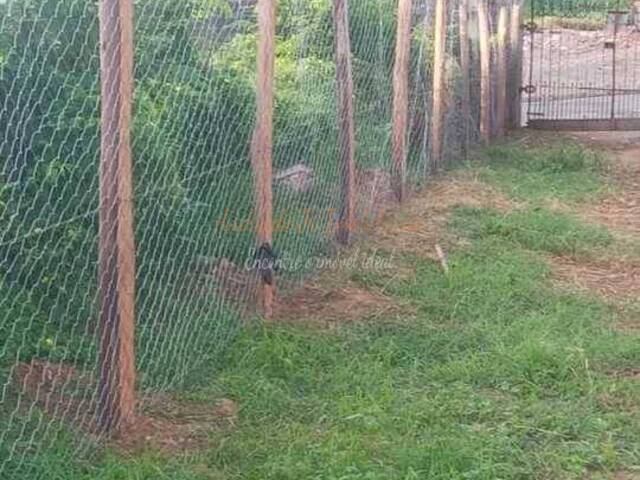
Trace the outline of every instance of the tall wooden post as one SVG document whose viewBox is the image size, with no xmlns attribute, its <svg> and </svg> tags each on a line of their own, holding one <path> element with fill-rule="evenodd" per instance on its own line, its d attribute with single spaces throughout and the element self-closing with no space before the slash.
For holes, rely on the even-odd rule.
<svg viewBox="0 0 640 480">
<path fill-rule="evenodd" d="M 273 314 L 276 287 L 273 272 L 272 258 L 273 226 L 272 154 L 273 146 L 274 87 L 276 16 L 276 0 L 257 0 L 258 34 L 256 98 L 256 121 L 252 140 L 251 155 L 253 171 L 254 193 L 254 210 L 256 225 L 256 245 L 259 253 L 258 260 L 266 263 L 260 266 L 261 278 L 258 294 L 259 307 L 264 317 L 269 319 Z"/>
<path fill-rule="evenodd" d="M 132 110 L 133 82 L 133 0 L 100 0 L 101 126 L 99 237 L 99 275 L 100 315 L 99 321 L 100 343 L 100 368 L 97 427 L 104 433 L 116 432 L 133 422 L 135 398 L 135 368 L 134 345 L 135 312 L 134 307 L 135 285 L 135 247 L 133 225 L 132 155 L 130 137 Z"/>
<path fill-rule="evenodd" d="M 470 140 L 469 135 L 469 128 L 471 120 L 470 97 L 470 71 L 471 67 L 470 62 L 469 27 L 469 0 L 460 0 L 459 7 L 459 28 L 461 83 L 461 109 L 463 121 L 464 137 L 463 142 L 464 154 L 466 158 L 468 153 Z"/>
<path fill-rule="evenodd" d="M 477 4 L 479 44 L 480 50 L 480 79 L 481 83 L 480 102 L 480 132 L 481 138 L 485 144 L 489 144 L 491 140 L 492 95 L 491 60 L 490 32 L 489 25 L 488 8 L 486 0 L 478 0 Z"/>
<path fill-rule="evenodd" d="M 399 202 L 403 202 L 406 195 L 407 126 L 408 120 L 409 73 L 411 38 L 411 22 L 412 0 L 398 0 L 396 43 L 395 60 L 393 79 L 393 119 L 392 152 L 393 160 L 392 177 L 395 192 Z"/>
<path fill-rule="evenodd" d="M 522 75 L 522 53 L 523 47 L 521 26 L 522 24 L 522 0 L 512 0 L 511 4 L 510 25 L 509 40 L 510 38 L 509 61 L 508 100 L 508 117 L 507 121 L 509 128 L 515 129 L 521 127 L 522 101 L 521 97 Z"/>
<path fill-rule="evenodd" d="M 509 10 L 504 0 L 499 7 L 498 20 L 495 45 L 496 49 L 496 68 L 497 72 L 496 89 L 496 133 L 498 137 L 502 137 L 506 132 L 506 120 L 508 108 L 507 100 L 508 50 L 509 45 L 508 40 L 509 22 L 508 18 Z"/>
<path fill-rule="evenodd" d="M 338 95 L 340 159 L 342 175 L 341 208 L 337 234 L 337 238 L 340 243 L 345 245 L 349 243 L 355 226 L 356 194 L 355 137 L 354 110 L 354 91 L 352 73 L 351 44 L 350 39 L 347 0 L 333 0 L 333 18 L 334 24 L 336 67 Z"/>
<path fill-rule="evenodd" d="M 445 104 L 446 58 L 446 35 L 447 13 L 448 0 L 436 0 L 434 38 L 433 92 L 431 154 L 433 166 L 436 171 L 442 164 L 444 137 Z"/>
</svg>

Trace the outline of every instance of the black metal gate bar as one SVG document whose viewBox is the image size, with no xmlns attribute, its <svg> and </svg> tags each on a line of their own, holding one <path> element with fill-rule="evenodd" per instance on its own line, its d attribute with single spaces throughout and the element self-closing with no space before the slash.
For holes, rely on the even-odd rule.
<svg viewBox="0 0 640 480">
<path fill-rule="evenodd" d="M 568 131 L 602 131 L 607 130 L 630 131 L 635 131 L 640 130 L 640 118 L 617 118 L 613 119 L 531 119 L 528 123 L 529 128 L 541 130 Z"/>
</svg>

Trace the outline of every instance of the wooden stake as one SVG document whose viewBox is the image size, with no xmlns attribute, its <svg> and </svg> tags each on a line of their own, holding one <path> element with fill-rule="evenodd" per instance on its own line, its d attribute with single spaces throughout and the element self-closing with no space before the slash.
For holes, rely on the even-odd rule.
<svg viewBox="0 0 640 480">
<path fill-rule="evenodd" d="M 448 0 L 436 0 L 434 44 L 433 87 L 433 94 L 431 156 L 434 169 L 438 170 L 442 162 L 444 135 L 446 72 L 446 34 L 447 12 Z"/>
<path fill-rule="evenodd" d="M 508 116 L 507 123 L 509 128 L 513 129 L 521 127 L 522 102 L 521 96 L 522 76 L 522 51 L 523 47 L 521 27 L 522 23 L 522 4 L 521 0 L 512 0 L 510 18 L 510 30 L 509 69 L 508 92 Z"/>
<path fill-rule="evenodd" d="M 469 73 L 471 68 L 470 63 L 469 28 L 469 12 L 468 8 L 469 0 L 460 0 L 459 9 L 459 30 L 460 52 L 461 82 L 461 109 L 463 121 L 464 136 L 463 145 L 465 159 L 468 153 L 470 140 L 469 135 L 469 127 L 471 120 L 470 97 L 470 80 Z"/>
<path fill-rule="evenodd" d="M 480 132 L 481 138 L 485 144 L 489 144 L 491 140 L 491 113 L 492 109 L 491 66 L 491 56 L 490 37 L 489 20 L 486 0 L 478 0 L 478 27 L 480 54 L 480 75 L 481 79 L 480 106 Z"/>
<path fill-rule="evenodd" d="M 498 137 L 504 136 L 506 132 L 506 119 L 508 107 L 507 100 L 507 75 L 508 49 L 509 45 L 508 40 L 508 34 L 509 22 L 508 18 L 509 12 L 507 6 L 504 2 L 499 6 L 498 21 L 495 46 L 496 46 L 496 68 L 497 72 L 496 91 L 496 133 Z"/>
<path fill-rule="evenodd" d="M 133 81 L 133 0 L 100 0 L 101 126 L 99 235 L 99 291 L 101 308 L 99 321 L 100 341 L 100 368 L 97 426 L 102 433 L 111 433 L 120 431 L 134 421 L 135 383 L 134 332 L 135 326 L 135 248 L 133 224 L 132 156 L 130 135 L 132 111 Z"/>
<path fill-rule="evenodd" d="M 335 47 L 339 116 L 339 130 L 340 158 L 342 174 L 341 209 L 337 234 L 338 241 L 344 245 L 349 244 L 355 226 L 356 192 L 354 102 L 354 93 L 352 73 L 351 44 L 350 39 L 347 0 L 333 0 L 333 16 L 335 35 Z"/>
<path fill-rule="evenodd" d="M 256 222 L 256 244 L 258 252 L 267 253 L 272 252 L 273 232 L 273 215 L 272 166 L 274 97 L 275 45 L 276 19 L 276 0 L 258 0 L 257 6 L 258 26 L 257 74 L 256 91 L 256 122 L 252 140 L 251 154 L 254 180 L 254 210 Z M 272 318 L 276 287 L 272 272 L 273 265 L 261 265 L 262 277 L 258 293 L 259 308 L 265 318 Z M 274 259 L 262 257 L 257 260 L 269 262 Z"/>
<path fill-rule="evenodd" d="M 408 120 L 409 71 L 411 38 L 411 22 L 412 0 L 398 0 L 395 62 L 393 78 L 393 121 L 392 150 L 393 160 L 392 177 L 395 191 L 399 202 L 403 202 L 406 195 L 407 126 Z"/>
</svg>

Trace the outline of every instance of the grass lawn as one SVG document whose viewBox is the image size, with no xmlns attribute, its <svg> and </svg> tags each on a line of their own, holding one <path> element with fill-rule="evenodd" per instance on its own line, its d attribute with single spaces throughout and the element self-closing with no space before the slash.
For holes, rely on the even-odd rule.
<svg viewBox="0 0 640 480">
<path fill-rule="evenodd" d="M 385 295 L 392 308 L 358 322 L 334 322 L 329 329 L 300 321 L 248 327 L 203 388 L 180 395 L 179 401 L 206 405 L 220 398 L 232 399 L 240 409 L 232 426 L 210 425 L 206 445 L 183 452 L 142 451 L 134 453 L 98 452 L 86 461 L 72 456 L 77 444 L 71 435 L 60 436 L 50 448 L 31 451 L 20 466 L 17 459 L 23 453 L 0 444 L 0 458 L 8 458 L 9 480 L 44 478 L 52 480 L 233 479 L 401 480 L 418 479 L 640 479 L 640 378 L 640 330 L 617 328 L 623 319 L 638 318 L 638 304 L 618 302 L 559 286 L 553 275 L 553 256 L 570 256 L 578 260 L 618 254 L 617 233 L 583 222 L 570 206 L 591 201 L 607 193 L 605 158 L 572 144 L 526 146 L 513 140 L 482 154 L 482 160 L 450 173 L 480 179 L 515 201 L 510 211 L 462 203 L 451 210 L 446 233 L 458 241 L 449 253 L 447 275 L 435 260 L 409 251 L 392 252 L 401 275 L 352 271 L 339 273 L 335 282 L 348 281 Z M 564 211 L 549 206 L 560 202 L 568 206 Z"/>
</svg>

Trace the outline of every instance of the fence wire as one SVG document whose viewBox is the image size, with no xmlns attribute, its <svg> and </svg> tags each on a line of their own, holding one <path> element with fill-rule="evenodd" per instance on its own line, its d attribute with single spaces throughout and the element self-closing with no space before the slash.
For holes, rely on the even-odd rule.
<svg viewBox="0 0 640 480">
<path fill-rule="evenodd" d="M 72 445 L 63 450 L 83 455 L 94 450 L 102 439 L 95 429 L 99 347 L 98 248 L 100 131 L 100 67 L 98 3 L 92 0 L 0 0 L 0 276 L 0 479 L 21 475 L 46 478 L 45 452 L 57 451 L 59 444 Z M 135 0 L 135 90 L 133 140 L 136 256 L 136 359 L 138 403 L 201 381 L 216 367 L 255 303 L 257 276 L 247 267 L 254 254 L 253 194 L 250 146 L 255 120 L 256 0 Z M 334 254 L 337 250 L 334 227 L 340 207 L 340 173 L 332 5 L 330 0 L 280 0 L 278 6 L 274 141 L 274 244 L 282 259 Z M 374 219 L 394 198 L 390 180 L 392 90 L 397 2 L 393 0 L 352 0 L 349 4 L 355 102 L 358 220 Z M 422 185 L 433 169 L 430 156 L 433 65 L 433 1 L 413 1 L 408 138 L 408 182 L 412 189 Z M 450 1 L 447 13 L 445 159 L 449 163 L 461 158 L 467 135 L 474 141 L 478 139 L 479 85 L 477 35 L 471 35 L 471 118 L 462 118 L 458 2 Z M 279 281 L 294 285 L 315 270 L 302 267 L 279 271 Z"/>
</svg>

